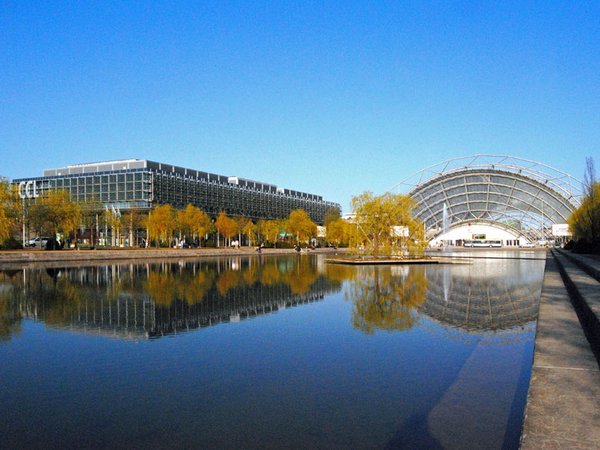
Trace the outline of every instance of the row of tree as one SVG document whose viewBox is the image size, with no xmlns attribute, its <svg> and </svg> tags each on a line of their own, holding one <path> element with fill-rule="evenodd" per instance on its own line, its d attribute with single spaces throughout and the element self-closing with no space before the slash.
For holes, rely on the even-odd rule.
<svg viewBox="0 0 600 450">
<path fill-rule="evenodd" d="M 145 243 L 153 242 L 156 246 L 168 246 L 183 242 L 200 245 L 211 236 L 215 238 L 217 246 L 230 245 L 234 242 L 255 245 L 266 243 L 276 247 L 280 241 L 285 240 L 298 244 L 306 244 L 317 235 L 317 227 L 306 211 L 299 209 L 292 211 L 286 219 L 263 220 L 253 221 L 246 217 L 231 217 L 222 211 L 215 219 L 191 204 L 180 211 L 167 204 L 155 206 L 151 211 L 129 210 L 121 213 L 98 202 L 75 202 L 66 191 L 49 191 L 29 205 L 24 204 L 12 186 L 2 182 L 0 186 L 0 243 L 20 234 L 23 224 L 39 236 L 54 236 L 58 234 L 72 238 L 76 246 L 81 236 L 96 246 L 102 233 L 104 245 L 124 245 L 132 246 L 141 244 L 138 235 L 142 235 Z M 351 199 L 355 217 L 350 221 L 341 219 L 337 209 L 332 209 L 325 215 L 326 241 L 335 246 L 349 246 L 364 253 L 372 255 L 418 253 L 426 246 L 423 225 L 411 215 L 416 204 L 409 196 L 400 194 L 384 194 L 379 197 L 367 192 Z M 111 242 L 106 241 L 110 233 Z"/>
<path fill-rule="evenodd" d="M 292 240 L 297 244 L 306 243 L 312 238 L 317 236 L 317 225 L 304 210 L 298 209 L 291 212 L 287 218 L 283 219 L 253 221 L 246 217 L 230 217 L 223 211 L 214 219 L 199 208 L 190 204 L 182 210 L 178 210 L 167 204 L 155 206 L 151 211 L 128 210 L 121 213 L 98 202 L 77 202 L 72 200 L 68 192 L 59 190 L 46 192 L 30 204 L 25 204 L 19 197 L 15 188 L 4 181 L 0 186 L 0 245 L 20 234 L 23 226 L 39 236 L 53 236 L 60 235 L 73 238 L 75 245 L 83 235 L 93 245 L 98 244 L 100 233 L 104 235 L 104 245 L 117 245 L 122 237 L 130 247 L 138 243 L 137 235 L 141 234 L 147 242 L 153 242 L 157 245 L 168 246 L 175 242 L 195 243 L 200 246 L 210 235 L 216 237 L 216 245 L 231 245 L 235 238 L 240 245 L 243 240 L 249 245 L 267 242 L 274 246 L 281 240 Z M 339 218 L 339 211 L 333 209 L 328 212 L 329 221 Z M 109 231 L 113 242 L 105 241 Z"/>
<path fill-rule="evenodd" d="M 184 210 L 176 210 L 170 205 L 166 204 L 158 206 L 151 210 L 146 219 L 146 224 L 149 239 L 159 245 L 164 245 L 176 241 L 190 241 L 199 244 L 211 234 L 215 234 L 217 240 L 216 245 L 231 245 L 236 238 L 240 245 L 244 240 L 248 246 L 266 242 L 276 246 L 281 239 L 292 238 L 296 244 L 306 243 L 312 238 L 317 236 L 317 224 L 313 222 L 307 212 L 302 209 L 293 210 L 286 219 L 260 220 L 255 222 L 245 216 L 231 217 L 222 211 L 213 221 L 210 216 L 200 209 L 190 204 Z"/>
</svg>

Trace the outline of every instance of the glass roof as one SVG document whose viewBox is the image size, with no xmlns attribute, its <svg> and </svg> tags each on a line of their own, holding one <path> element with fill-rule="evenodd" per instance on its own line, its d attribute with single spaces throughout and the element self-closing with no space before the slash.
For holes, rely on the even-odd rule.
<svg viewBox="0 0 600 450">
<path fill-rule="evenodd" d="M 417 202 L 416 216 L 424 222 L 427 230 L 437 230 L 441 233 L 446 225 L 450 227 L 473 222 L 496 223 L 522 233 L 543 235 L 549 234 L 552 224 L 566 223 L 571 212 L 581 201 L 583 190 L 581 183 L 568 175 L 544 165 L 530 161 L 511 157 L 484 155 L 477 155 L 472 157 L 450 160 L 428 168 L 405 180 L 395 187 L 410 187 L 409 193 Z"/>
</svg>

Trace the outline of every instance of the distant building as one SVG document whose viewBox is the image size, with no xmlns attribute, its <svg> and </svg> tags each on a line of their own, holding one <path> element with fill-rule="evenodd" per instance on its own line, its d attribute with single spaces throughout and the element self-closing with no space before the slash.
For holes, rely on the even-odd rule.
<svg viewBox="0 0 600 450">
<path fill-rule="evenodd" d="M 319 224 L 323 223 L 325 212 L 331 208 L 341 210 L 339 204 L 326 201 L 320 196 L 283 188 L 270 184 L 237 177 L 230 177 L 141 159 L 130 159 L 72 165 L 62 168 L 44 170 L 42 177 L 15 179 L 12 183 L 18 185 L 20 197 L 33 200 L 47 190 L 67 190 L 75 201 L 97 200 L 108 207 L 120 210 L 137 209 L 147 210 L 158 204 L 170 204 L 176 208 L 182 208 L 191 203 L 213 216 L 224 210 L 229 215 L 237 215 L 258 219 L 286 218 L 292 210 L 302 208 Z"/>
</svg>

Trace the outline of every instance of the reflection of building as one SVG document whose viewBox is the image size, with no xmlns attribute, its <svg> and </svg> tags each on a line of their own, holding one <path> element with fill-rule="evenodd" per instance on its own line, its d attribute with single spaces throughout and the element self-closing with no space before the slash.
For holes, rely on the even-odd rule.
<svg viewBox="0 0 600 450">
<path fill-rule="evenodd" d="M 219 285 L 218 275 L 236 274 L 236 280 L 241 280 L 245 272 L 251 269 L 246 258 L 239 270 L 230 270 L 236 261 L 232 259 L 200 263 L 195 262 L 148 265 L 121 265 L 30 271 L 16 276 L 23 282 L 24 289 L 15 288 L 10 297 L 18 299 L 14 304 L 21 317 L 42 321 L 47 325 L 89 334 L 138 339 L 158 337 L 226 322 L 233 322 L 320 300 L 327 294 L 339 290 L 341 286 L 316 273 L 316 266 L 308 266 L 312 281 L 303 292 L 297 292 L 281 278 L 271 284 L 264 284 L 257 278 L 250 282 L 232 282 L 227 286 Z M 289 262 L 280 258 L 277 265 L 270 264 L 268 270 L 297 272 L 293 259 Z M 198 276 L 208 273 L 218 274 L 202 284 L 198 283 Z M 153 274 L 156 285 L 152 287 L 148 283 Z"/>
<path fill-rule="evenodd" d="M 531 270 L 531 261 L 528 265 L 530 276 L 517 275 L 496 266 L 496 276 L 479 276 L 476 272 L 473 276 L 467 271 L 461 272 L 450 266 L 441 266 L 427 271 L 428 287 L 427 300 L 420 308 L 420 312 L 439 322 L 470 331 L 496 331 L 524 325 L 536 319 L 541 291 L 541 280 L 543 269 L 538 272 Z M 481 271 L 481 264 L 477 264 L 477 271 Z M 474 266 L 463 266 L 470 269 Z M 533 279 L 536 274 L 539 280 Z"/>
<path fill-rule="evenodd" d="M 288 216 L 293 209 L 303 208 L 315 222 L 322 223 L 325 212 L 330 208 L 341 209 L 338 204 L 324 201 L 321 196 L 278 187 L 270 184 L 234 177 L 230 177 L 144 160 L 132 159 L 125 160 L 73 165 L 57 169 L 46 169 L 42 177 L 19 179 L 12 181 L 18 186 L 21 197 L 34 199 L 46 190 L 57 189 L 69 191 L 73 199 L 80 201 L 96 200 L 119 209 L 141 208 L 148 209 L 157 204 L 170 204 L 177 208 L 182 208 L 191 203 L 214 216 L 223 210 L 231 215 L 240 215 L 256 219 L 263 218 L 282 218 Z"/>
</svg>

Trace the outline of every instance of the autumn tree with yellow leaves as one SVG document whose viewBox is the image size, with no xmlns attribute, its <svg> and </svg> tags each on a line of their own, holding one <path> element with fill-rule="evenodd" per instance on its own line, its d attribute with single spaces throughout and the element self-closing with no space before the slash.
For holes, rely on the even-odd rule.
<svg viewBox="0 0 600 450">
<path fill-rule="evenodd" d="M 215 224 L 218 233 L 222 235 L 225 239 L 225 245 L 229 245 L 232 237 L 236 234 L 237 230 L 237 225 L 235 221 L 231 218 L 222 210 L 217 217 Z"/>
<path fill-rule="evenodd" d="M 82 215 L 82 209 L 79 203 L 71 199 L 71 195 L 66 191 L 60 190 L 51 190 L 44 193 L 29 207 L 28 216 L 32 227 L 37 231 L 38 235 L 46 234 L 53 237 L 60 233 L 66 235 L 74 233 L 75 237 L 75 244 L 77 244 L 77 230 L 81 223 Z"/>
<path fill-rule="evenodd" d="M 339 218 L 330 222 L 326 227 L 326 240 L 336 246 L 340 246 L 342 243 L 347 244 L 351 241 L 353 235 L 354 227 L 353 225 L 344 219 Z"/>
<path fill-rule="evenodd" d="M 412 254 L 421 254 L 426 245 L 422 223 L 412 215 L 416 205 L 415 201 L 408 195 L 387 193 L 380 196 L 375 196 L 370 192 L 366 192 L 358 196 L 352 198 L 352 206 L 355 214 L 354 223 L 355 228 L 352 239 L 352 247 L 357 248 L 362 248 L 373 256 L 397 254 L 403 255 L 407 253 Z"/>
<path fill-rule="evenodd" d="M 0 246 L 13 235 L 17 233 L 21 219 L 21 204 L 15 187 L 10 185 L 6 182 L 0 182 Z"/>
<path fill-rule="evenodd" d="M 184 210 L 178 210 L 176 214 L 177 229 L 180 239 L 187 236 L 193 239 L 200 239 L 209 232 L 212 224 L 209 216 L 199 208 L 189 203 Z"/>
<path fill-rule="evenodd" d="M 316 236 L 317 232 L 317 225 L 311 219 L 307 212 L 302 209 L 298 209 L 291 211 L 286 222 L 286 230 L 295 237 L 297 243 L 306 242 L 312 237 Z"/>
<path fill-rule="evenodd" d="M 146 225 L 148 232 L 148 236 L 149 240 L 156 240 L 157 246 L 160 244 L 165 244 L 169 245 L 172 239 L 175 228 L 175 212 L 173 208 L 170 204 L 163 204 L 152 209 L 146 219 Z"/>
</svg>

